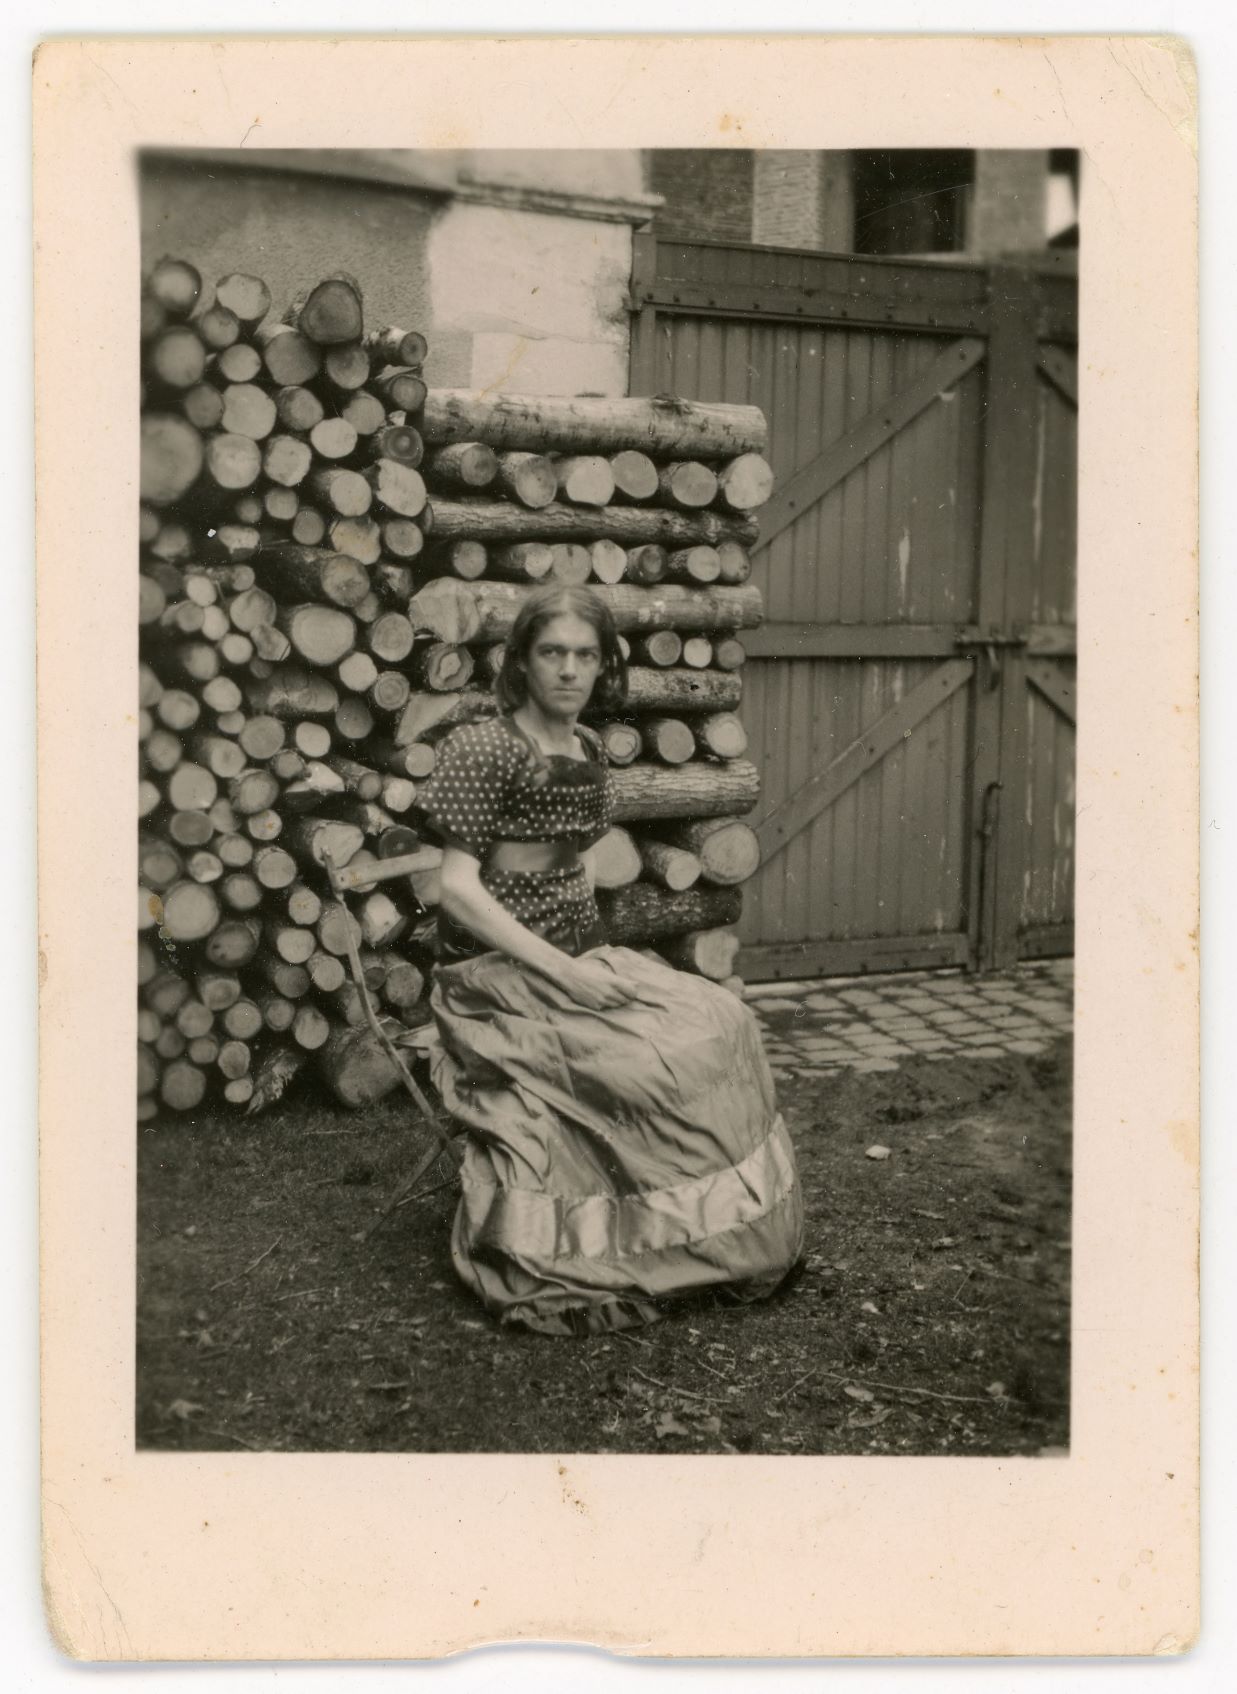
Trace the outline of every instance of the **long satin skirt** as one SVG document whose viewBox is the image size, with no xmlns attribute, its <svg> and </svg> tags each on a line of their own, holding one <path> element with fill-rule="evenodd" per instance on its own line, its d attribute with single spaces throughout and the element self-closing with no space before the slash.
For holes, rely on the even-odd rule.
<svg viewBox="0 0 1237 1694">
<path fill-rule="evenodd" d="M 431 1072 L 448 1110 L 468 1131 L 451 1251 L 460 1277 L 499 1320 L 551 1334 L 587 1334 L 654 1321 L 675 1298 L 724 1287 L 737 1299 L 759 1299 L 775 1289 L 800 1256 L 804 1218 L 793 1149 L 776 1101 L 759 1029 L 747 1008 L 729 991 L 623 948 L 603 946 L 589 953 L 638 989 L 638 999 L 618 1009 L 596 1013 L 579 1006 L 553 982 L 494 951 L 437 969 L 432 1000 L 439 1037 Z"/>
</svg>

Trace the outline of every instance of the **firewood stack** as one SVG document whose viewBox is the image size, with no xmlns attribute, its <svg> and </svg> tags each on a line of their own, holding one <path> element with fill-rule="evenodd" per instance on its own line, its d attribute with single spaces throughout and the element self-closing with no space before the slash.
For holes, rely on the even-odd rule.
<svg viewBox="0 0 1237 1694">
<path fill-rule="evenodd" d="M 689 404 L 673 399 L 547 399 L 426 390 L 420 333 L 364 326 L 361 287 L 344 273 L 322 279 L 272 322 L 270 293 L 258 277 L 231 274 L 210 288 L 191 264 L 169 258 L 156 265 L 143 286 L 140 553 L 139 1118 L 197 1107 L 211 1092 L 252 1111 L 276 1099 L 311 1058 L 339 1100 L 360 1106 L 396 1086 L 396 1073 L 370 1032 L 345 960 L 350 925 L 373 1001 L 396 1034 L 427 1024 L 439 853 L 415 835 L 415 799 L 447 730 L 495 711 L 490 687 L 521 600 L 542 582 L 587 583 L 609 604 L 629 654 L 630 694 L 622 713 L 594 720 L 616 773 L 618 820 L 599 848 L 599 897 L 610 937 L 732 986 L 741 886 L 759 862 L 755 835 L 742 821 L 759 794 L 739 717 L 743 630 L 760 622 L 760 594 L 748 581 L 756 509 L 771 493 L 764 418 L 755 407 Z M 364 888 L 364 867 L 415 852 L 413 874 Z M 359 887 L 348 913 L 331 895 L 324 854 Z"/>
</svg>

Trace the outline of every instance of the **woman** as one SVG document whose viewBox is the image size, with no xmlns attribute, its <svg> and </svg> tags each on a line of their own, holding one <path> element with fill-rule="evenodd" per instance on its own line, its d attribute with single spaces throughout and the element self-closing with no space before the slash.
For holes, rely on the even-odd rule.
<svg viewBox="0 0 1237 1694">
<path fill-rule="evenodd" d="M 653 1321 L 670 1298 L 725 1285 L 739 1298 L 759 1298 L 777 1287 L 800 1253 L 802 1210 L 793 1156 L 754 1019 L 730 992 L 606 941 L 595 901 L 589 852 L 611 823 L 612 785 L 599 737 L 577 723 L 586 704 L 612 711 L 626 692 L 625 668 L 609 611 L 588 589 L 551 587 L 533 592 L 517 616 L 496 687 L 499 717 L 457 729 L 441 744 L 433 777 L 418 798 L 420 817 L 443 844 L 439 963 L 432 998 L 439 1038 L 431 1073 L 451 1115 L 469 1129 L 451 1250 L 460 1276 L 499 1319 L 549 1333 L 581 1335 Z"/>
</svg>

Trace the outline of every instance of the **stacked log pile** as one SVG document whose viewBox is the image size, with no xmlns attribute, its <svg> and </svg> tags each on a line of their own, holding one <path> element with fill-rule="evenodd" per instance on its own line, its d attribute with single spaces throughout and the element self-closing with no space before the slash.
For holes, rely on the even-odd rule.
<svg viewBox="0 0 1237 1694">
<path fill-rule="evenodd" d="M 260 278 L 231 274 L 210 287 L 189 263 L 164 259 L 143 286 L 140 559 L 139 1117 L 194 1108 L 211 1093 L 252 1110 L 271 1103 L 311 1060 L 339 1099 L 359 1106 L 397 1085 L 396 1072 L 372 1035 L 345 961 L 351 928 L 372 997 L 392 1031 L 427 1024 L 439 854 L 411 828 L 417 794 L 447 730 L 495 711 L 490 688 L 521 600 L 541 582 L 588 583 L 610 605 L 630 659 L 630 696 L 623 711 L 595 721 L 616 772 L 617 822 L 598 849 L 599 896 L 610 937 L 732 985 L 742 881 L 757 868 L 756 837 L 742 820 L 759 793 L 740 720 L 742 631 L 760 621 L 760 596 L 748 580 L 756 510 L 771 492 L 763 417 L 755 408 L 650 400 L 546 400 L 426 389 L 420 333 L 365 325 L 361 287 L 345 273 L 321 279 L 275 321 Z M 330 894 L 326 855 L 355 890 L 348 910 Z M 409 873 L 375 884 L 366 870 L 412 853 Z"/>
</svg>

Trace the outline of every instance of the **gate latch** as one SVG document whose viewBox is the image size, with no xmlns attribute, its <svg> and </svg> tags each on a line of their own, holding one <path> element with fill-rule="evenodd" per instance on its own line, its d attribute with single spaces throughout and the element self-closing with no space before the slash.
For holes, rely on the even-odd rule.
<svg viewBox="0 0 1237 1694">
<path fill-rule="evenodd" d="M 981 653 L 985 663 L 985 689 L 990 692 L 998 686 L 1000 678 L 1000 655 L 1004 649 L 1024 649 L 1029 640 L 1026 632 L 1018 630 L 1003 631 L 992 629 L 985 631 L 975 626 L 962 626 L 955 632 L 955 647 L 958 651 Z"/>
</svg>

